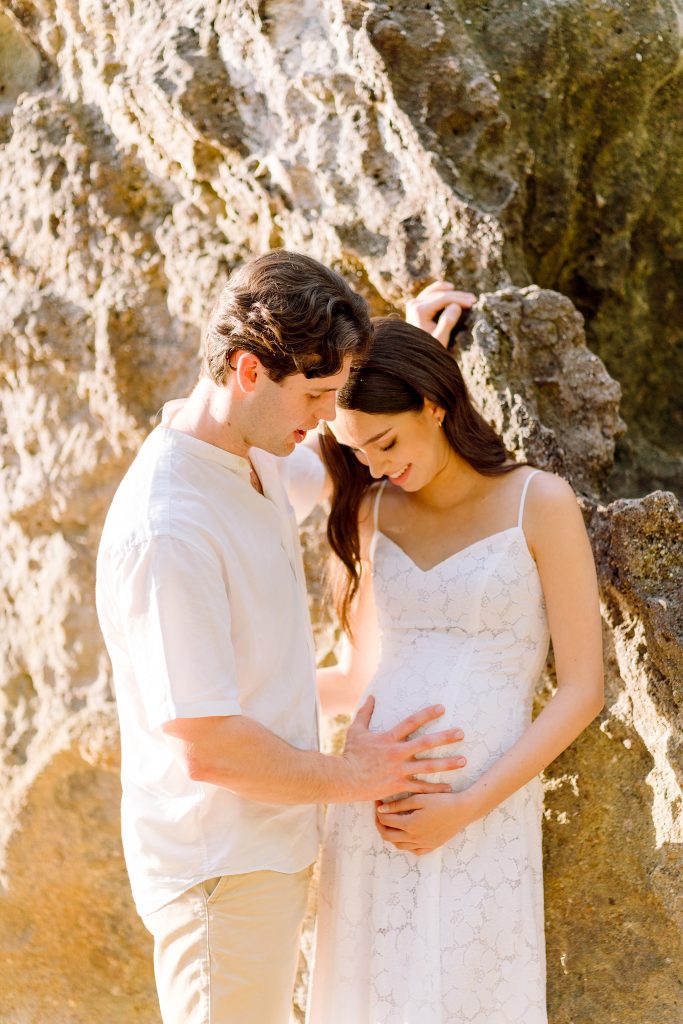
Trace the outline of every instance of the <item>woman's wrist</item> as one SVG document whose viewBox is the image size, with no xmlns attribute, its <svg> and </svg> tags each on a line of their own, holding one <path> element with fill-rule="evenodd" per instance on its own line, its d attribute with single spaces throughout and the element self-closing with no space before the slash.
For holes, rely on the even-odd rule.
<svg viewBox="0 0 683 1024">
<path fill-rule="evenodd" d="M 456 804 L 458 808 L 458 815 L 459 819 L 466 818 L 468 824 L 477 820 L 485 815 L 488 809 L 485 804 L 485 789 L 476 782 L 465 789 L 452 795 L 457 799 Z"/>
</svg>

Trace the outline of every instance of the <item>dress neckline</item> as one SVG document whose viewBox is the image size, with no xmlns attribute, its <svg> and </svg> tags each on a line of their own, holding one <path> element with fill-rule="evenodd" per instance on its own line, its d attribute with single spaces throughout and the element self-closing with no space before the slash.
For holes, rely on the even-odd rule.
<svg viewBox="0 0 683 1024">
<path fill-rule="evenodd" d="M 395 541 L 380 529 L 376 530 L 377 535 L 385 539 L 402 554 L 407 561 L 419 572 L 425 576 L 460 556 L 485 543 L 511 533 L 521 533 L 525 549 L 533 563 L 536 564 L 531 554 L 522 526 L 514 525 L 485 536 L 458 550 L 445 557 L 426 569 L 422 567 Z"/>
</svg>

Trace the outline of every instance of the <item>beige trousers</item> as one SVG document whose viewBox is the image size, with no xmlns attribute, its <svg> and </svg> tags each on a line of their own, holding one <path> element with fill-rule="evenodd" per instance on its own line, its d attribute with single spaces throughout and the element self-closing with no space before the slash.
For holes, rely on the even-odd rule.
<svg viewBox="0 0 683 1024">
<path fill-rule="evenodd" d="M 295 874 L 263 871 L 211 879 L 192 888 L 162 908 L 143 918 L 143 922 L 154 938 L 155 977 L 164 1024 L 287 1024 L 290 1018 L 292 992 L 298 957 L 300 929 L 306 908 L 310 872 L 308 868 Z"/>
</svg>

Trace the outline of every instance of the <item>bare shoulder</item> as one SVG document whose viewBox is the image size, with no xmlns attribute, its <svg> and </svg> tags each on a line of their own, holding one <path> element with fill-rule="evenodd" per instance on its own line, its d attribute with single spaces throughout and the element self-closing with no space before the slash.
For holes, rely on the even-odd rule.
<svg viewBox="0 0 683 1024">
<path fill-rule="evenodd" d="M 525 508 L 529 513 L 540 512 L 559 512 L 566 510 L 578 508 L 576 495 L 570 484 L 563 478 L 551 472 L 531 470 L 527 475 L 527 479 L 533 476 L 529 484 Z"/>
<path fill-rule="evenodd" d="M 587 540 L 583 517 L 574 490 L 566 480 L 550 472 L 541 471 L 533 476 L 529 483 L 524 511 L 523 528 L 530 548 L 535 558 L 543 553 L 569 553 L 579 543 L 582 547 Z"/>
</svg>

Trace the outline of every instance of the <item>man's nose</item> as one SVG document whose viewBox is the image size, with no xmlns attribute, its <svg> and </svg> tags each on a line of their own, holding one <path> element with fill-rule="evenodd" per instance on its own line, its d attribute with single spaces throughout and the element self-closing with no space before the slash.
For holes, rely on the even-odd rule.
<svg viewBox="0 0 683 1024">
<path fill-rule="evenodd" d="M 336 392 L 333 391 L 323 396 L 323 400 L 316 413 L 318 420 L 332 421 L 336 415 L 336 407 L 335 402 L 336 396 Z"/>
</svg>

